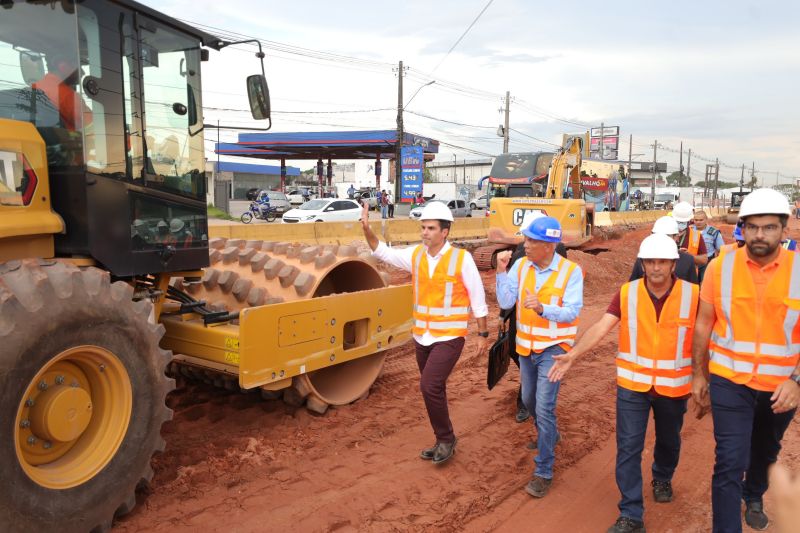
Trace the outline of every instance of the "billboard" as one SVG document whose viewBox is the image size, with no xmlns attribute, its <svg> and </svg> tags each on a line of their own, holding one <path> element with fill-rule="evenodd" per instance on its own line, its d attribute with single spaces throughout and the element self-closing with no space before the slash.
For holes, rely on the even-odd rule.
<svg viewBox="0 0 800 533">
<path fill-rule="evenodd" d="M 618 160 L 619 138 L 619 126 L 612 127 L 592 128 L 590 131 L 590 158 L 606 160 Z"/>
<path fill-rule="evenodd" d="M 414 199 L 418 192 L 422 192 L 423 188 L 423 174 L 424 158 L 422 146 L 403 146 L 401 149 L 401 187 L 400 202 L 410 203 Z"/>
</svg>

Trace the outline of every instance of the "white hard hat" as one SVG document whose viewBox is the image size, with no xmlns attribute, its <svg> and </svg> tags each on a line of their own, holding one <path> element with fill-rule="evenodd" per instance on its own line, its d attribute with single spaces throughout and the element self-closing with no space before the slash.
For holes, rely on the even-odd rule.
<svg viewBox="0 0 800 533">
<path fill-rule="evenodd" d="M 677 260 L 679 257 L 678 249 L 674 240 L 665 234 L 655 233 L 647 237 L 641 242 L 638 255 L 637 257 L 641 259 L 664 259 Z"/>
<path fill-rule="evenodd" d="M 747 195 L 742 201 L 739 212 L 739 218 L 755 215 L 791 215 L 791 209 L 788 201 L 786 197 L 776 190 L 766 188 L 762 188 L 754 191 Z"/>
<path fill-rule="evenodd" d="M 677 221 L 671 216 L 662 216 L 656 220 L 653 226 L 652 231 L 653 234 L 661 234 L 669 236 L 676 235 L 680 232 Z"/>
<path fill-rule="evenodd" d="M 693 219 L 694 213 L 694 209 L 692 205 L 687 202 L 683 201 L 676 204 L 673 208 L 672 215 L 677 222 L 689 222 Z"/>
<path fill-rule="evenodd" d="M 532 222 L 537 219 L 546 216 L 542 211 L 538 210 L 533 210 L 529 211 L 526 211 L 523 217 L 523 219 L 519 227 L 521 229 L 517 233 L 517 235 L 521 235 L 522 230 L 529 227 Z"/>
<path fill-rule="evenodd" d="M 445 203 L 438 201 L 432 201 L 425 204 L 420 215 L 420 220 L 444 220 L 452 222 L 454 219 L 452 213 Z"/>
</svg>

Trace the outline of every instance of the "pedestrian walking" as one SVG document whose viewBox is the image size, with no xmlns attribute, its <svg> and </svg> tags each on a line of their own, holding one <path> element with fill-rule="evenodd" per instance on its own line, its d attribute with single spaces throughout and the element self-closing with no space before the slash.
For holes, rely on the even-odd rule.
<svg viewBox="0 0 800 533">
<path fill-rule="evenodd" d="M 800 198 L 799 198 L 797 199 L 796 199 L 794 204 L 795 212 L 795 218 L 800 219 Z"/>
<path fill-rule="evenodd" d="M 387 198 L 388 218 L 394 218 L 394 198 L 392 192 L 390 191 L 392 190 L 388 191 L 386 196 Z"/>
<path fill-rule="evenodd" d="M 510 356 L 519 370 L 520 366 L 519 360 L 520 356 L 516 352 L 515 348 L 516 328 L 516 304 L 508 309 L 501 309 L 500 318 L 503 322 L 508 321 L 507 329 L 510 346 Z M 520 384 L 516 398 L 516 405 L 515 422 L 522 423 L 530 418 L 530 414 L 522 399 L 522 388 Z M 535 211 L 527 211 L 524 216 L 520 227 L 524 228 L 528 227 L 532 221 L 545 215 L 539 210 Z M 511 256 L 508 266 L 509 269 L 519 259 L 525 256 L 524 241 L 516 247 Z M 555 252 L 566 259 L 567 254 L 566 249 L 563 243 L 557 243 Z M 532 449 L 537 448 L 532 441 L 528 446 Z"/>
<path fill-rule="evenodd" d="M 579 266 L 556 254 L 555 249 L 561 238 L 561 226 L 556 218 L 545 216 L 534 220 L 522 231 L 526 256 L 520 259 L 506 272 L 512 251 L 498 253 L 496 273 L 496 292 L 500 308 L 507 309 L 516 305 L 516 327 L 515 348 L 519 358 L 523 402 L 533 416 L 537 433 L 534 475 L 525 490 L 532 496 L 540 498 L 547 494 L 552 483 L 555 445 L 560 439 L 555 411 L 560 383 L 548 381 L 547 375 L 553 363 L 553 356 L 565 353 L 574 344 L 579 314 L 583 304 L 583 275 Z"/>
<path fill-rule="evenodd" d="M 379 202 L 381 213 L 381 218 L 384 219 L 388 218 L 388 196 L 385 190 L 381 190 L 380 200 Z"/>
<path fill-rule="evenodd" d="M 686 252 L 693 256 L 697 267 L 698 268 L 707 264 L 708 260 L 706 245 L 699 231 L 694 227 L 691 224 L 694 219 L 694 209 L 692 205 L 687 202 L 683 201 L 675 205 L 672 215 L 678 224 L 679 230 L 679 237 L 678 244 L 679 250 Z"/>
<path fill-rule="evenodd" d="M 420 388 L 436 441 L 432 447 L 422 450 L 420 457 L 436 464 L 442 464 L 454 455 L 457 441 L 449 415 L 446 391 L 446 382 L 464 347 L 470 312 L 475 317 L 478 327 L 478 354 L 484 356 L 488 349 L 487 308 L 482 280 L 471 255 L 463 249 L 454 248 L 447 240 L 453 219 L 450 210 L 439 201 L 426 206 L 421 213 L 421 244 L 403 249 L 391 248 L 377 238 L 370 228 L 368 218 L 368 204 L 364 204 L 361 221 L 363 232 L 375 258 L 411 273 L 413 290 L 413 335 L 417 361 L 420 372 Z"/>
<path fill-rule="evenodd" d="M 729 533 L 742 531 L 741 502 L 745 503 L 744 521 L 753 529 L 763 530 L 770 524 L 763 505 L 763 496 L 768 487 L 767 470 L 777 460 L 783 434 L 794 416 L 800 396 L 800 261 L 797 255 L 779 246 L 791 213 L 787 199 L 779 192 L 769 189 L 758 189 L 744 198 L 739 212 L 745 246 L 724 254 L 709 265 L 701 293 L 693 347 L 693 376 L 692 393 L 701 417 L 710 407 L 716 444 L 715 463 L 712 480 L 713 531 Z"/>
<path fill-rule="evenodd" d="M 348 198 L 350 199 L 354 199 L 355 197 L 356 190 L 353 184 L 351 184 L 349 188 L 347 190 Z"/>
<path fill-rule="evenodd" d="M 693 283 L 699 283 L 697 268 L 693 256 L 687 252 L 679 250 L 679 258 L 676 263 L 675 274 L 677 278 Z M 668 236 L 674 240 L 676 244 L 682 240 L 682 238 L 677 221 L 671 216 L 663 216 L 656 220 L 652 229 L 652 234 L 663 234 Z M 633 281 L 644 277 L 644 270 L 642 260 L 637 257 L 630 276 L 629 281 Z"/>
<path fill-rule="evenodd" d="M 614 327 L 619 324 L 617 364 L 616 439 L 617 444 L 616 479 L 621 498 L 618 505 L 620 516 L 607 533 L 645 533 L 641 462 L 649 416 L 652 409 L 656 433 L 652 467 L 652 487 L 654 500 L 659 503 L 671 502 L 673 497 L 672 478 L 679 461 L 681 442 L 680 433 L 691 390 L 691 352 L 693 328 L 698 306 L 700 286 L 675 277 L 675 271 L 679 256 L 677 244 L 664 234 L 652 234 L 642 241 L 638 254 L 644 265 L 645 277 L 626 283 L 615 296 L 603 317 L 585 332 L 574 348 L 565 355 L 557 356 L 548 376 L 551 381 L 560 381 L 578 358 L 599 344 Z"/>
<path fill-rule="evenodd" d="M 720 230 L 712 225 L 708 224 L 708 214 L 703 210 L 697 210 L 694 215 L 694 227 L 701 235 L 706 246 L 706 254 L 709 261 L 718 255 L 721 248 L 725 244 Z M 698 275 L 700 282 L 702 282 L 707 265 L 698 266 Z"/>
</svg>

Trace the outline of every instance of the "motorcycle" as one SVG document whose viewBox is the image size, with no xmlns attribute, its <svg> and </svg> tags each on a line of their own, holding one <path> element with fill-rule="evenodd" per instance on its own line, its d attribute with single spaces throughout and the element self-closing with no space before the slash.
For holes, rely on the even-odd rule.
<svg viewBox="0 0 800 533">
<path fill-rule="evenodd" d="M 241 222 L 247 224 L 251 222 L 254 218 L 264 220 L 268 222 L 273 222 L 277 216 L 277 208 L 272 206 L 268 207 L 265 212 L 262 210 L 261 205 L 256 202 L 251 202 L 249 209 L 241 215 Z"/>
</svg>

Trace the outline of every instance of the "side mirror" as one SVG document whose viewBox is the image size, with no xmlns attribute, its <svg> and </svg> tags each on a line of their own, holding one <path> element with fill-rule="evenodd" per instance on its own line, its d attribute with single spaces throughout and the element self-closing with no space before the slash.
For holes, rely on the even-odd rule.
<svg viewBox="0 0 800 533">
<path fill-rule="evenodd" d="M 24 51 L 19 51 L 19 62 L 22 76 L 25 83 L 29 86 L 36 82 L 41 80 L 45 75 L 45 68 L 42 56 L 40 55 Z"/>
<path fill-rule="evenodd" d="M 271 112 L 270 99 L 268 86 L 265 77 L 259 74 L 252 75 L 247 78 L 247 87 L 250 106 L 253 119 L 258 120 L 269 119 Z"/>
</svg>

